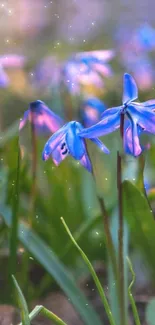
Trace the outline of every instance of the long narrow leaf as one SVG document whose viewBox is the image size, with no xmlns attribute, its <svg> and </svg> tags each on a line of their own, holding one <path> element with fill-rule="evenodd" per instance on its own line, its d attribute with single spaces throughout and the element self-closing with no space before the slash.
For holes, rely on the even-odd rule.
<svg viewBox="0 0 155 325">
<path fill-rule="evenodd" d="M 119 305 L 117 287 L 117 286 L 115 282 L 115 278 L 113 274 L 112 267 L 110 261 L 109 262 L 108 282 L 109 289 L 110 299 L 112 311 L 114 315 L 116 323 L 120 324 Z M 118 230 L 118 222 L 117 213 L 118 213 L 117 209 L 115 209 L 112 215 L 111 222 L 111 231 L 114 244 L 116 251 L 117 257 L 118 255 L 118 234 L 117 236 Z M 124 257 L 124 261 L 126 261 L 125 259 L 128 254 L 129 240 L 129 231 L 127 223 L 125 221 L 124 226 L 124 249 L 123 247 L 124 253 L 123 251 Z M 128 274 L 127 263 L 124 263 L 124 270 L 125 290 L 125 306 L 127 312 L 128 304 Z"/>
<path fill-rule="evenodd" d="M 12 278 L 17 291 L 18 297 L 18 302 L 21 313 L 22 324 L 25 325 L 30 325 L 30 321 L 28 309 L 27 304 L 24 297 L 22 292 L 14 276 L 12 274 Z"/>
</svg>

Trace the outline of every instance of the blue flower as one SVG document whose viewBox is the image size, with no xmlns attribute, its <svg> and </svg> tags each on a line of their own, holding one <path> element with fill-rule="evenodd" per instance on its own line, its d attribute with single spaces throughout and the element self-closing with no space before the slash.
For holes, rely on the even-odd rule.
<svg viewBox="0 0 155 325">
<path fill-rule="evenodd" d="M 139 46 L 140 48 L 141 46 L 141 50 L 148 50 L 146 51 L 153 50 L 155 47 L 155 29 L 151 26 L 148 24 L 143 24 L 137 31 L 135 37 Z"/>
<path fill-rule="evenodd" d="M 140 144 L 140 133 L 144 131 L 151 134 L 155 134 L 155 114 L 153 110 L 155 109 L 155 100 L 151 100 L 146 102 L 141 103 L 133 101 L 138 98 L 138 89 L 135 81 L 127 72 L 124 76 L 124 88 L 122 101 L 122 105 L 117 107 L 106 110 L 102 115 L 102 120 L 95 125 L 89 128 L 83 130 L 80 134 L 81 137 L 90 138 L 102 136 L 110 133 L 116 130 L 120 127 L 120 120 L 122 113 L 127 120 L 128 120 L 130 133 L 126 134 L 127 127 L 124 131 L 125 134 L 124 139 L 124 146 L 126 151 L 128 144 L 127 142 L 130 141 L 131 153 L 135 156 L 140 155 L 143 149 Z M 126 126 L 126 123 L 123 124 Z"/>
<path fill-rule="evenodd" d="M 89 127 L 96 123 L 100 120 L 101 116 L 101 115 L 105 110 L 106 109 L 104 104 L 100 99 L 93 97 L 95 98 L 89 98 L 83 101 L 83 103 L 81 109 L 83 125 L 86 127 Z"/>
<path fill-rule="evenodd" d="M 85 140 L 80 137 L 79 138 L 79 134 L 83 129 L 83 127 L 79 122 L 73 121 L 66 124 L 60 129 L 50 137 L 50 138 L 45 145 L 42 156 L 43 160 L 47 160 L 52 157 L 54 163 L 58 166 L 61 162 L 63 160 L 69 155 L 71 155 L 74 159 L 79 161 L 83 167 L 84 166 L 90 173 L 92 171 L 92 167 L 87 151 Z M 109 154 L 109 151 L 99 139 L 95 138 L 89 140 L 93 141 L 104 153 Z"/>
<path fill-rule="evenodd" d="M 30 103 L 29 108 L 24 114 L 24 115 L 20 122 L 19 129 L 21 130 L 25 125 L 28 120 L 30 121 L 28 122 L 33 123 L 33 124 L 37 133 L 42 134 L 50 134 L 55 132 L 64 124 L 62 119 L 48 108 L 45 104 L 45 103 L 39 100 Z"/>
<path fill-rule="evenodd" d="M 107 62 L 114 57 L 114 50 L 95 50 L 97 51 L 83 52 L 79 52 L 74 55 L 67 61 L 62 70 L 63 76 L 63 80 L 67 87 L 68 87 L 69 91 L 75 94 L 80 92 L 81 85 L 94 85 L 99 88 L 103 87 L 103 77 L 108 77 L 112 75 L 112 71 L 110 66 Z"/>
</svg>

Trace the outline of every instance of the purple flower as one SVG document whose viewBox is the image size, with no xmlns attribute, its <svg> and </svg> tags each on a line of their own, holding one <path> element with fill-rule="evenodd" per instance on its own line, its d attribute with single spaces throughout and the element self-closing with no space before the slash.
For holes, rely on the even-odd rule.
<svg viewBox="0 0 155 325">
<path fill-rule="evenodd" d="M 125 133 L 124 140 L 124 145 L 125 151 L 128 151 L 127 148 L 130 148 L 130 153 L 136 156 L 140 155 L 143 149 L 140 144 L 140 133 L 144 131 L 151 134 L 155 134 L 155 114 L 153 110 L 155 109 L 155 100 L 151 100 L 146 102 L 141 103 L 133 101 L 138 98 L 138 91 L 136 83 L 132 76 L 126 73 L 124 76 L 124 88 L 122 101 L 122 105 L 117 107 L 106 110 L 102 115 L 102 120 L 95 125 L 80 132 L 80 137 L 90 138 L 102 136 L 110 133 L 116 130 L 120 127 L 120 120 L 122 113 L 129 122 L 129 126 L 125 128 L 124 133 Z M 123 124 L 126 125 L 126 122 Z"/>
<path fill-rule="evenodd" d="M 81 109 L 83 125 L 86 127 L 89 127 L 96 123 L 101 119 L 101 115 L 105 110 L 106 109 L 104 104 L 100 99 L 93 97 L 95 98 L 89 98 L 83 101 L 83 103 Z"/>
<path fill-rule="evenodd" d="M 61 162 L 63 160 L 69 155 L 70 155 L 76 160 L 80 162 L 82 166 L 83 166 L 90 172 L 92 171 L 92 167 L 87 151 L 85 140 L 79 136 L 79 134 L 83 129 L 83 127 L 79 122 L 73 121 L 66 124 L 60 129 L 50 137 L 50 138 L 45 145 L 42 156 L 43 160 L 47 160 L 52 157 L 53 162 L 58 166 Z M 109 151 L 105 146 L 99 139 L 95 138 L 89 140 L 93 141 L 104 153 L 109 154 Z"/>
<path fill-rule="evenodd" d="M 33 124 L 37 133 L 42 134 L 50 134 L 56 132 L 63 124 L 63 120 L 46 106 L 44 102 L 37 100 L 37 101 L 30 103 L 29 108 L 27 111 L 25 111 L 24 115 L 20 122 L 19 129 L 20 130 L 24 127 L 27 121 L 29 120 L 29 122 Z"/>
</svg>

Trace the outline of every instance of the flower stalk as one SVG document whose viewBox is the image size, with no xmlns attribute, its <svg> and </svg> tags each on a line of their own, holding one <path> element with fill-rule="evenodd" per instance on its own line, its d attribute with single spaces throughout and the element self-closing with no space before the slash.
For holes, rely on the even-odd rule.
<svg viewBox="0 0 155 325">
<path fill-rule="evenodd" d="M 118 278 L 119 288 L 120 308 L 120 315 L 121 325 L 125 325 L 126 323 L 125 299 L 125 291 L 124 270 L 124 260 L 123 249 L 124 245 L 123 241 L 124 235 L 124 230 L 123 209 L 123 201 L 122 180 L 122 157 L 118 151 L 117 153 L 117 179 L 118 199 L 118 216 L 119 220 L 118 237 Z M 121 114 L 120 119 L 120 133 L 122 140 L 122 144 L 124 140 L 124 114 Z"/>
</svg>

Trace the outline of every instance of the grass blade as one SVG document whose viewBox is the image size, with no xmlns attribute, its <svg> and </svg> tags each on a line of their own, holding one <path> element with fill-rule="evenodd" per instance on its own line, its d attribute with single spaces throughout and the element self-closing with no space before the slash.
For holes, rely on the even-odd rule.
<svg viewBox="0 0 155 325">
<path fill-rule="evenodd" d="M 31 321 L 37 316 L 40 314 L 41 314 L 47 318 L 53 321 L 54 321 L 55 324 L 60 325 L 67 325 L 66 323 L 53 313 L 41 305 L 40 306 L 36 306 L 33 310 L 29 315 L 30 322 Z M 22 325 L 22 323 L 18 324 L 21 325 Z"/>
<path fill-rule="evenodd" d="M 22 324 L 25 325 L 30 325 L 30 321 L 28 309 L 27 304 L 24 297 L 22 292 L 14 276 L 12 274 L 12 278 L 17 291 L 18 297 L 18 303 L 21 313 Z"/>
<path fill-rule="evenodd" d="M 108 303 L 107 299 L 102 286 L 93 267 L 91 263 L 83 251 L 77 243 L 73 237 L 70 231 L 63 218 L 61 216 L 61 220 L 71 240 L 78 250 L 82 257 L 85 262 L 86 263 L 93 278 L 99 293 L 103 304 L 105 308 L 109 321 L 111 325 L 115 325 L 115 322 L 112 315 L 109 304 Z"/>
<path fill-rule="evenodd" d="M 128 256 L 127 258 L 126 256 L 129 267 L 130 270 L 132 275 L 132 280 L 128 288 L 128 293 L 129 297 L 133 312 L 135 323 L 135 325 L 141 325 L 137 309 L 133 296 L 131 290 L 133 285 L 135 281 L 135 274 L 133 270 L 131 261 L 130 260 Z"/>
</svg>

